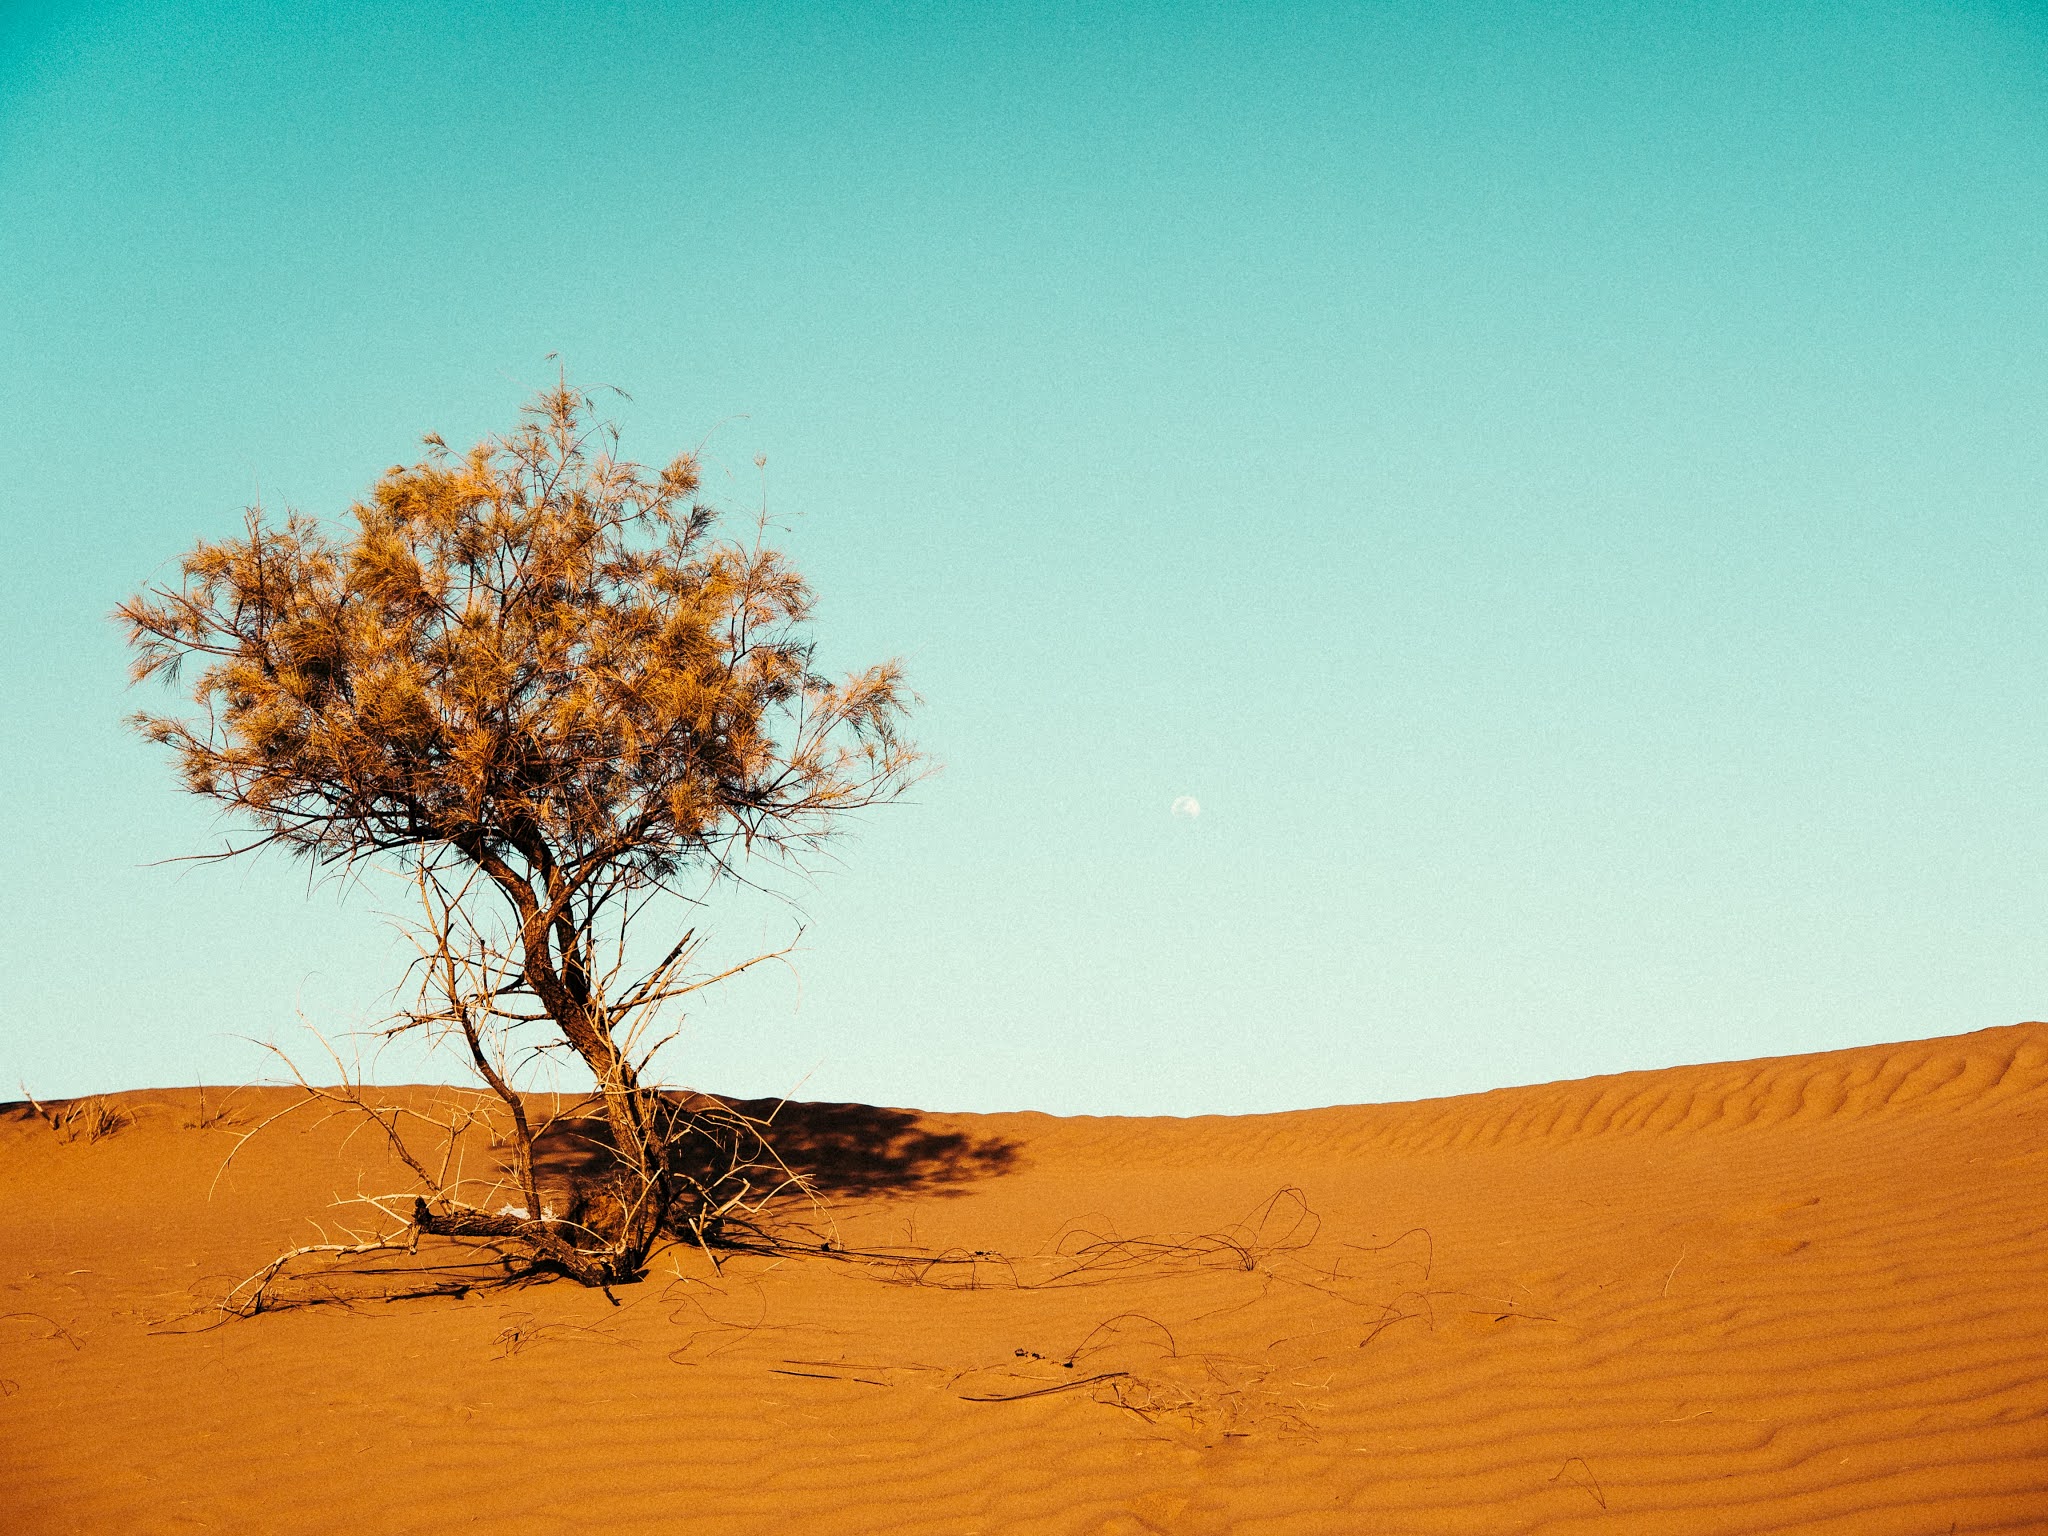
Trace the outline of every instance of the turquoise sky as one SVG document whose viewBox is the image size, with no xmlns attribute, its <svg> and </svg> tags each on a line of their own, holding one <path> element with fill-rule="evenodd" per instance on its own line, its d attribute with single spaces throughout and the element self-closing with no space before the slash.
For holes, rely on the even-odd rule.
<svg viewBox="0 0 2048 1536">
<path fill-rule="evenodd" d="M 295 866 L 160 868 L 220 830 L 120 721 L 134 707 L 110 608 L 256 499 L 332 517 L 432 429 L 459 444 L 507 427 L 559 352 L 575 381 L 623 385 L 626 450 L 653 461 L 708 439 L 714 493 L 743 516 L 765 496 L 823 597 L 819 632 L 836 664 L 905 656 L 942 774 L 859 828 L 801 899 L 811 922 L 796 969 L 734 987 L 690 1018 L 670 1074 L 707 1088 L 974 1109 L 1232 1113 L 1435 1093 L 1956 1032 L 2048 1014 L 2048 607 L 2048 23 L 2039 7 L 1980 5 L 1071 7 L 187 6 L 156 1 L 0 12 L 0 719 L 0 1089 L 51 1094 L 262 1075 L 257 1040 L 374 1021 L 399 965 L 378 886 L 312 889 Z M 736 897 L 718 908 L 724 955 L 787 937 L 786 908 Z"/>
</svg>

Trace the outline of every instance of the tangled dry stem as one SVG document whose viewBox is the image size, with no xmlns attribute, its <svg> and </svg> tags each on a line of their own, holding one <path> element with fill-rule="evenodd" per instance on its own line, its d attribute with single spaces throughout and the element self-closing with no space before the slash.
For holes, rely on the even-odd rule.
<svg viewBox="0 0 2048 1536">
<path fill-rule="evenodd" d="M 347 1117 L 378 1136 L 414 1182 L 410 1189 L 357 1194 L 337 1202 L 334 1231 L 280 1254 L 231 1288 L 217 1306 L 224 1318 L 372 1295 L 388 1298 L 459 1294 L 565 1276 L 605 1290 L 635 1275 L 620 1273 L 617 1232 L 623 1224 L 618 1206 L 651 1195 L 624 1177 L 590 1101 L 551 1101 L 546 1115 L 512 1122 L 481 1094 L 446 1093 L 428 1108 L 371 1089 L 349 1076 L 333 1087 L 312 1083 L 293 1066 L 300 1097 L 239 1134 L 220 1170 L 223 1175 L 248 1140 L 303 1109 Z M 763 1251 L 775 1245 L 765 1222 L 770 1207 L 817 1200 L 808 1182 L 775 1153 L 769 1123 L 709 1095 L 664 1097 L 667 1143 L 697 1152 L 689 1164 L 670 1171 L 694 1193 L 692 1202 L 674 1205 L 664 1237 L 696 1247 L 718 1265 L 723 1250 Z M 596 1173 L 569 1174 L 544 1186 L 534 1172 L 534 1145 L 545 1138 L 590 1161 Z M 508 1152 L 524 1176 L 506 1168 Z"/>
</svg>

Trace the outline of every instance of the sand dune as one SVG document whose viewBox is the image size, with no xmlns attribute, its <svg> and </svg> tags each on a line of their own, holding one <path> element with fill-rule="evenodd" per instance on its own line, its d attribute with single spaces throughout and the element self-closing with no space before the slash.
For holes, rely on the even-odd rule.
<svg viewBox="0 0 2048 1536">
<path fill-rule="evenodd" d="M 288 1121 L 251 1142 L 208 1197 L 229 1136 L 197 1125 L 189 1091 L 126 1095 L 133 1123 L 108 1139 L 64 1141 L 18 1106 L 0 1114 L 0 1529 L 23 1533 L 142 1531 L 1301 1532 L 1937 1533 L 2048 1530 L 2048 1025 L 2030 1024 L 1924 1043 L 1611 1077 L 1412 1104 L 1189 1120 L 927 1115 L 820 1105 L 792 1112 L 790 1137 L 832 1188 L 837 1240 L 894 1262 L 665 1253 L 653 1278 L 607 1299 L 566 1285 L 289 1311 L 194 1332 L 202 1307 L 361 1188 L 397 1186 L 378 1148 L 341 1124 Z M 279 1095 L 247 1092 L 234 1105 L 244 1127 Z"/>
</svg>

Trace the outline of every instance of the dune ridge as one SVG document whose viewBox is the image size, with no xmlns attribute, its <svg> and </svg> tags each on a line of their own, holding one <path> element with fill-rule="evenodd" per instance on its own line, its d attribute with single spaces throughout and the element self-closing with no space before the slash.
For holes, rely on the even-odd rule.
<svg viewBox="0 0 2048 1536">
<path fill-rule="evenodd" d="M 134 1123 L 99 1143 L 63 1142 L 18 1106 L 0 1113 L 0 1475 L 9 1531 L 438 1531 L 442 1529 L 925 1532 L 1388 1532 L 1923 1533 L 2048 1530 L 2048 1025 L 2026 1024 L 1945 1039 L 1590 1079 L 1414 1103 L 1186 1120 L 794 1109 L 814 1126 L 888 1126 L 919 1158 L 853 1170 L 829 1212 L 840 1242 L 890 1262 L 668 1255 L 619 1302 L 566 1286 L 288 1312 L 192 1333 L 193 1309 L 332 1213 L 332 1199 L 391 1176 L 378 1148 L 337 1124 L 289 1121 L 248 1146 L 208 1200 L 226 1138 L 195 1126 L 189 1092 L 123 1095 Z"/>
<path fill-rule="evenodd" d="M 1299 1155 L 1317 1148 L 1339 1149 L 1346 1155 L 1388 1151 L 1412 1153 L 1602 1136 L 1727 1131 L 1795 1123 L 1836 1122 L 1897 1113 L 1916 1106 L 1982 1111 L 2048 1088 L 2048 1030 L 2029 1022 L 1935 1040 L 1755 1060 L 1633 1072 L 1388 1105 L 1355 1105 L 1247 1116 L 1205 1116 L 1148 1120 L 1149 1126 L 1199 1128 L 1218 1121 L 1235 1127 L 1243 1145 L 1274 1156 Z M 1063 1124 L 1079 1127 L 1112 1126 L 1123 1117 L 1074 1117 Z M 1171 1133 L 1151 1138 L 1156 1153 L 1174 1143 Z"/>
</svg>

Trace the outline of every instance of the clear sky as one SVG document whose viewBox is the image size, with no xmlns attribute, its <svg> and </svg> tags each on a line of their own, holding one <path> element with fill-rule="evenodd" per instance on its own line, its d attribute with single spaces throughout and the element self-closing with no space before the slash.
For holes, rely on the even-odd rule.
<svg viewBox="0 0 2048 1536">
<path fill-rule="evenodd" d="M 0 936 L 0 1089 L 55 1094 L 263 1075 L 257 1040 L 374 1021 L 398 968 L 378 889 L 312 891 L 296 866 L 162 867 L 220 830 L 120 720 L 138 705 L 109 609 L 255 500 L 333 517 L 431 429 L 458 446 L 510 425 L 559 352 L 574 381 L 623 385 L 625 450 L 653 462 L 708 439 L 712 492 L 743 517 L 764 495 L 822 596 L 819 635 L 836 664 L 903 655 L 942 774 L 859 828 L 801 900 L 811 922 L 796 969 L 733 987 L 690 1018 L 668 1072 L 699 1087 L 954 1108 L 1193 1113 L 1407 1098 L 1637 1068 L 1953 1033 L 2048 1014 L 2048 20 L 2035 5 L 1110 6 L 197 6 L 150 0 L 0 10 Z M 721 954 L 787 937 L 786 909 L 736 898 L 717 909 Z"/>
</svg>

